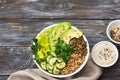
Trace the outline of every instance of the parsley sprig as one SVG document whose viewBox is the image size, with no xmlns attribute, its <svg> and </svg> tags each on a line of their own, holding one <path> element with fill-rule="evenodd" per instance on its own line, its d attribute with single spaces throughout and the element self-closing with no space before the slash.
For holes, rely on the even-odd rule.
<svg viewBox="0 0 120 80">
<path fill-rule="evenodd" d="M 60 56 L 65 62 L 69 61 L 70 57 L 71 58 L 70 54 L 74 52 L 73 48 L 70 44 L 66 44 L 64 41 L 59 38 L 58 39 L 56 45 L 55 44 L 56 50 L 55 51 L 56 55 Z"/>
</svg>

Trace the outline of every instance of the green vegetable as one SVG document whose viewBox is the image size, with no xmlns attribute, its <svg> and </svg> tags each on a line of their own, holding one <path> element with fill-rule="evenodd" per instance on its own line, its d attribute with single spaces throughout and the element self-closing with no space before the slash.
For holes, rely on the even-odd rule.
<svg viewBox="0 0 120 80">
<path fill-rule="evenodd" d="M 56 55 L 60 56 L 66 63 L 70 58 L 70 55 L 68 55 L 74 51 L 72 46 L 70 44 L 66 44 L 64 41 L 59 38 L 58 39 L 56 45 L 55 44 L 56 50 L 55 51 Z"/>
<path fill-rule="evenodd" d="M 37 53 L 40 59 L 45 59 L 47 57 L 47 53 L 50 52 L 49 42 L 48 33 L 42 32 L 44 33 L 41 33 L 37 39 L 38 39 L 38 42 L 36 42 L 42 46 L 43 47 L 39 50 L 38 51 Z"/>
<path fill-rule="evenodd" d="M 60 72 L 60 70 L 55 67 L 57 66 L 54 66 L 53 73 L 54 74 L 59 74 Z"/>
<path fill-rule="evenodd" d="M 46 66 L 46 62 L 44 61 L 45 62 L 41 62 L 41 68 L 45 70 L 47 69 Z"/>
<path fill-rule="evenodd" d="M 50 55 L 48 55 L 47 58 L 47 62 L 49 62 L 51 58 L 54 58 Z"/>
<path fill-rule="evenodd" d="M 59 57 L 57 59 L 58 62 L 63 62 L 63 59 Z"/>
<path fill-rule="evenodd" d="M 66 63 L 64 62 L 59 62 L 61 63 L 56 63 L 56 67 L 59 69 L 63 69 L 65 67 Z"/>
<path fill-rule="evenodd" d="M 52 70 L 48 70 L 49 73 L 52 73 Z"/>
<path fill-rule="evenodd" d="M 49 64 L 52 65 L 56 62 L 57 58 L 52 58 L 49 60 Z"/>
<path fill-rule="evenodd" d="M 37 54 L 37 51 L 41 49 L 41 44 L 40 46 L 37 42 L 37 39 L 33 39 L 33 43 L 35 43 L 31 46 L 32 52 L 35 56 L 35 60 L 37 60 L 38 62 L 39 58 Z"/>
<path fill-rule="evenodd" d="M 60 38 L 63 40 L 64 40 L 65 43 L 69 44 L 70 39 L 74 38 L 75 36 L 77 38 L 83 35 L 83 32 L 80 30 L 75 30 L 71 28 L 71 29 L 66 30 L 65 32 L 61 34 Z"/>
<path fill-rule="evenodd" d="M 54 53 L 56 52 L 51 51 L 51 53 L 50 54 L 55 57 L 58 56 Z"/>
<path fill-rule="evenodd" d="M 47 69 L 48 70 L 52 70 L 53 69 L 53 65 L 48 64 L 46 65 Z"/>
<path fill-rule="evenodd" d="M 33 42 L 36 44 L 31 46 L 33 47 L 31 47 L 34 55 L 35 55 L 35 60 L 37 57 L 37 60 L 41 60 L 41 59 L 44 60 L 45 60 L 45 59 L 50 51 L 49 43 L 49 39 L 48 34 L 49 34 L 47 30 L 43 32 L 38 34 L 37 38 L 32 40 L 34 41 Z M 40 59 L 38 59 L 38 58 L 39 58 Z"/>
</svg>

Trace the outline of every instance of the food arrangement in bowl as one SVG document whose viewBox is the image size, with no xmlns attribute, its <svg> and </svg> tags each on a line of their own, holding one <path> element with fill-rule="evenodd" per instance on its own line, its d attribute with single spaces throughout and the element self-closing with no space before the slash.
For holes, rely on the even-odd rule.
<svg viewBox="0 0 120 80">
<path fill-rule="evenodd" d="M 40 32 L 34 40 L 33 38 L 33 44 L 31 48 L 33 53 L 34 60 L 37 65 L 40 69 L 41 70 L 45 73 L 51 76 L 61 78 L 71 76 L 75 74 L 81 70 L 84 67 L 88 60 L 89 54 L 89 46 L 88 42 L 86 38 L 81 30 L 79 30 L 70 24 L 71 23 L 65 22 L 60 22 L 62 23 L 54 24 L 52 25 L 47 27 Z"/>
</svg>

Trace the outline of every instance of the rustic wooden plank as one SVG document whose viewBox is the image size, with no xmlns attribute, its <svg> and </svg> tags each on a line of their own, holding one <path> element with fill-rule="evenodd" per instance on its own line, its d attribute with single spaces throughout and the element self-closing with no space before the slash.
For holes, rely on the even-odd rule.
<svg viewBox="0 0 120 80">
<path fill-rule="evenodd" d="M 26 0 L 7 0 L 5 4 L 5 2 L 1 3 L 0 10 L 0 18 L 45 18 L 52 19 L 56 18 L 73 19 L 120 19 L 120 0 L 90 0 L 92 1 L 86 0 L 40 0 L 33 2 L 29 2 Z"/>
<path fill-rule="evenodd" d="M 99 80 L 120 80 L 119 76 L 112 76 L 108 78 L 104 78 L 100 79 L 102 78 L 98 79 Z"/>
<path fill-rule="evenodd" d="M 46 21 L 42 20 L 44 21 L 40 20 L 42 21 L 34 21 L 36 22 L 28 21 L 24 21 L 14 22 L 16 21 L 11 22 L 7 22 L 1 21 L 0 24 L 0 46 L 30 46 L 32 44 L 32 40 L 37 34 L 38 33 L 47 26 L 48 26 L 55 23 L 62 22 L 62 20 L 57 20 L 59 21 L 54 20 L 50 21 L 51 20 Z M 106 27 L 106 23 L 107 25 L 109 21 L 95 20 L 65 20 L 69 22 L 70 22 L 75 26 L 80 29 L 84 31 L 84 33 L 88 39 L 89 40 L 91 41 L 91 45 L 95 44 L 95 43 L 104 39 L 107 39 L 105 32 Z M 94 40 L 95 39 L 97 40 Z"/>
<path fill-rule="evenodd" d="M 32 64 L 33 60 L 32 59 L 32 55 L 31 51 L 29 47 L 9 47 L 5 46 L 7 47 L 0 47 L 0 75 L 10 75 L 10 74 L 19 70 L 26 69 L 26 68 L 30 68 L 30 67 Z"/>
<path fill-rule="evenodd" d="M 3 76 L 0 76 L 0 80 L 8 80 L 6 79 L 10 76 L 5 76 L 7 75 Z"/>
</svg>

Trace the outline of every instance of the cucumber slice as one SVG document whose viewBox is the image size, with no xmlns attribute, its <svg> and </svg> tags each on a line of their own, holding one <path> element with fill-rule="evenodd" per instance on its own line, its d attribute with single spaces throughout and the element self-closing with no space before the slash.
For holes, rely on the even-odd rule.
<svg viewBox="0 0 120 80">
<path fill-rule="evenodd" d="M 59 74 L 60 72 L 60 70 L 55 67 L 54 66 L 53 73 L 54 74 Z"/>
<path fill-rule="evenodd" d="M 64 60 L 62 58 L 58 57 L 57 60 L 58 62 L 62 62 Z"/>
<path fill-rule="evenodd" d="M 47 69 L 46 66 L 46 62 L 44 61 L 45 62 L 41 62 L 41 68 L 45 70 Z"/>
<path fill-rule="evenodd" d="M 49 73 L 52 73 L 52 70 L 48 70 Z"/>
<path fill-rule="evenodd" d="M 49 60 L 49 64 L 52 65 L 56 62 L 57 58 L 52 58 Z"/>
<path fill-rule="evenodd" d="M 54 53 L 56 52 L 51 52 L 51 55 L 55 57 L 58 56 Z"/>
<path fill-rule="evenodd" d="M 54 58 L 50 55 L 48 56 L 47 57 L 47 62 L 49 62 L 51 58 Z"/>
<path fill-rule="evenodd" d="M 53 65 L 47 64 L 47 70 L 53 70 Z"/>
<path fill-rule="evenodd" d="M 65 62 L 60 62 L 62 63 L 56 63 L 56 67 L 59 69 L 63 69 L 66 65 Z"/>
</svg>

